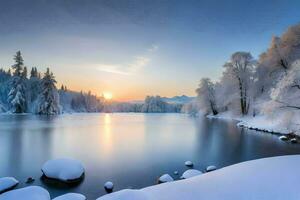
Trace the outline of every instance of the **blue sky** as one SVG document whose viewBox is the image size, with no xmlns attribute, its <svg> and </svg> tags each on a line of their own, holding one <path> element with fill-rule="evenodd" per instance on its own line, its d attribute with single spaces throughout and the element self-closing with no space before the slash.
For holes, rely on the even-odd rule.
<svg viewBox="0 0 300 200">
<path fill-rule="evenodd" d="M 267 48 L 273 35 L 279 35 L 291 25 L 298 23 L 300 18 L 300 1 L 284 0 L 249 1 L 245 0 L 209 0 L 97 0 L 51 0 L 13 0 L 11 1 L 0 1 L 0 66 L 5 67 L 12 65 L 12 56 L 18 49 L 23 52 L 25 63 L 28 67 L 36 66 L 42 70 L 49 66 L 57 77 L 59 84 L 63 83 L 75 90 L 89 90 L 100 95 L 104 91 L 113 93 L 115 98 L 124 100 L 131 99 L 143 99 L 145 95 L 154 95 L 169 96 L 185 94 L 194 96 L 194 91 L 201 77 L 210 77 L 216 81 L 221 74 L 223 64 L 234 51 L 249 51 L 256 57 Z"/>
</svg>

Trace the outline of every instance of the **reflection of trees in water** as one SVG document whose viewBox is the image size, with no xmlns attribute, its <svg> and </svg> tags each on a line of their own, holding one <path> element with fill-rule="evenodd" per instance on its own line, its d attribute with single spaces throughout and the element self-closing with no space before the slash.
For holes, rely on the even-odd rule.
<svg viewBox="0 0 300 200">
<path fill-rule="evenodd" d="M 6 171 L 12 175 L 20 174 L 20 176 L 26 176 L 26 172 L 31 172 L 40 168 L 42 163 L 46 160 L 51 157 L 51 145 L 53 128 L 52 124 L 55 117 L 49 116 L 17 115 L 8 116 L 10 121 L 6 126 L 9 126 L 5 135 L 7 139 L 6 149 L 3 156 L 8 162 L 4 165 L 8 166 Z"/>
</svg>

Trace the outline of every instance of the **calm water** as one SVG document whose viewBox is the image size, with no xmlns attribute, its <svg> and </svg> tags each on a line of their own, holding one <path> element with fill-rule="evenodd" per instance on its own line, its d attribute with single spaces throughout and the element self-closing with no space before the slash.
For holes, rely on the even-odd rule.
<svg viewBox="0 0 300 200">
<path fill-rule="evenodd" d="M 169 173 L 176 178 L 173 173 L 176 169 L 180 173 L 187 169 L 184 165 L 184 161 L 189 160 L 194 162 L 197 169 L 204 170 L 206 166 L 211 164 L 221 167 L 248 160 L 271 156 L 300 153 L 300 145 L 290 144 L 278 140 L 277 136 L 238 128 L 233 121 L 199 118 L 191 118 L 182 114 L 76 114 L 51 117 L 43 117 L 28 115 L 9 116 L 5 115 L 0 116 L 0 176 L 13 176 L 20 180 L 19 188 L 25 186 L 25 181 L 30 175 L 37 180 L 32 185 L 41 185 L 48 189 L 52 197 L 68 192 L 78 192 L 84 194 L 91 200 L 104 194 L 103 183 L 109 180 L 115 182 L 115 191 L 126 188 L 139 188 L 155 184 L 158 176 L 164 173 Z M 40 180 L 41 173 L 40 168 L 47 159 L 70 157 L 83 161 L 86 169 L 86 175 L 84 180 L 81 184 L 71 188 L 61 188 L 48 185 Z"/>
</svg>

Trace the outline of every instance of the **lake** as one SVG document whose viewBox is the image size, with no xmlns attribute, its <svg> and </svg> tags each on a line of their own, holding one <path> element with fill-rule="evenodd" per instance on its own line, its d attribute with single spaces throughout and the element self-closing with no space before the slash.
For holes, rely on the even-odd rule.
<svg viewBox="0 0 300 200">
<path fill-rule="evenodd" d="M 7 176 L 13 176 L 21 182 L 18 187 L 26 186 L 25 182 L 28 177 L 33 177 L 36 181 L 31 185 L 41 185 L 49 191 L 52 198 L 68 192 L 78 192 L 86 195 L 88 199 L 94 199 L 106 193 L 102 185 L 107 181 L 113 181 L 115 185 L 114 191 L 132 187 L 136 189 L 155 184 L 157 179 L 161 174 L 168 173 L 178 180 L 181 173 L 188 168 L 183 165 L 186 160 L 193 160 L 196 169 L 204 170 L 209 165 L 215 165 L 220 168 L 226 166 L 248 160 L 272 156 L 300 153 L 300 145 L 280 141 L 277 136 L 260 132 L 238 128 L 235 121 L 229 121 L 217 119 L 193 118 L 183 114 L 116 114 L 71 114 L 56 116 L 14 115 L 0 115 L 0 177 Z M 40 179 L 42 174 L 40 169 L 44 162 L 50 159 L 69 157 L 82 161 L 86 170 L 85 178 L 80 184 L 73 187 L 60 187 L 44 182 Z M 179 175 L 173 175 L 173 171 L 179 171 Z"/>
</svg>

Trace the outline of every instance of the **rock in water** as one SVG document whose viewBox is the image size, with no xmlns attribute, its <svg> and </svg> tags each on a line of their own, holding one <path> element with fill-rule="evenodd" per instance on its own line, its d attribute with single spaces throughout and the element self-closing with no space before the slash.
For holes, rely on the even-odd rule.
<svg viewBox="0 0 300 200">
<path fill-rule="evenodd" d="M 76 160 L 70 159 L 53 159 L 55 160 L 50 160 L 45 163 L 42 168 L 43 173 L 46 178 L 55 179 L 64 182 L 68 183 L 69 182 L 74 182 L 79 181 L 83 178 L 85 170 L 81 162 Z"/>
<path fill-rule="evenodd" d="M 13 190 L 0 195 L 0 200 L 50 200 L 50 195 L 48 191 L 41 187 L 37 186 L 30 186 L 25 188 L 17 189 Z"/>
<path fill-rule="evenodd" d="M 77 193 L 67 193 L 67 194 L 59 196 L 53 199 L 54 200 L 86 200 L 86 197 L 84 195 Z"/>
<path fill-rule="evenodd" d="M 19 181 L 12 177 L 2 177 L 4 178 L 0 178 L 0 194 L 7 191 L 12 189 L 18 185 Z"/>
<path fill-rule="evenodd" d="M 279 139 L 283 141 L 287 141 L 289 139 L 287 137 L 283 135 L 284 136 L 280 136 Z"/>
<path fill-rule="evenodd" d="M 189 161 L 186 161 L 185 164 L 187 167 L 193 167 L 194 163 L 193 165 L 193 162 Z"/>
<path fill-rule="evenodd" d="M 158 180 L 158 183 L 163 183 L 175 181 L 174 180 L 169 174 L 165 174 L 161 176 L 160 176 Z"/>
<path fill-rule="evenodd" d="M 174 171 L 174 175 L 178 175 L 179 174 L 178 171 Z"/>
<path fill-rule="evenodd" d="M 218 168 L 216 166 L 210 165 L 212 166 L 208 166 L 206 169 L 206 172 L 208 172 L 216 170 Z"/>
<path fill-rule="evenodd" d="M 29 184 L 34 182 L 36 180 L 34 178 L 30 177 L 28 179 L 27 177 L 26 183 Z"/>
<path fill-rule="evenodd" d="M 113 182 L 109 181 L 107 181 L 104 185 L 105 190 L 109 193 L 111 193 L 113 190 L 114 186 Z"/>
<path fill-rule="evenodd" d="M 196 176 L 200 175 L 203 173 L 201 171 L 194 169 L 190 169 L 188 170 L 187 170 L 183 173 L 181 177 L 182 179 L 186 179 Z"/>
<path fill-rule="evenodd" d="M 291 143 L 297 143 L 297 139 L 295 138 L 293 138 L 289 141 L 291 141 Z"/>
</svg>

